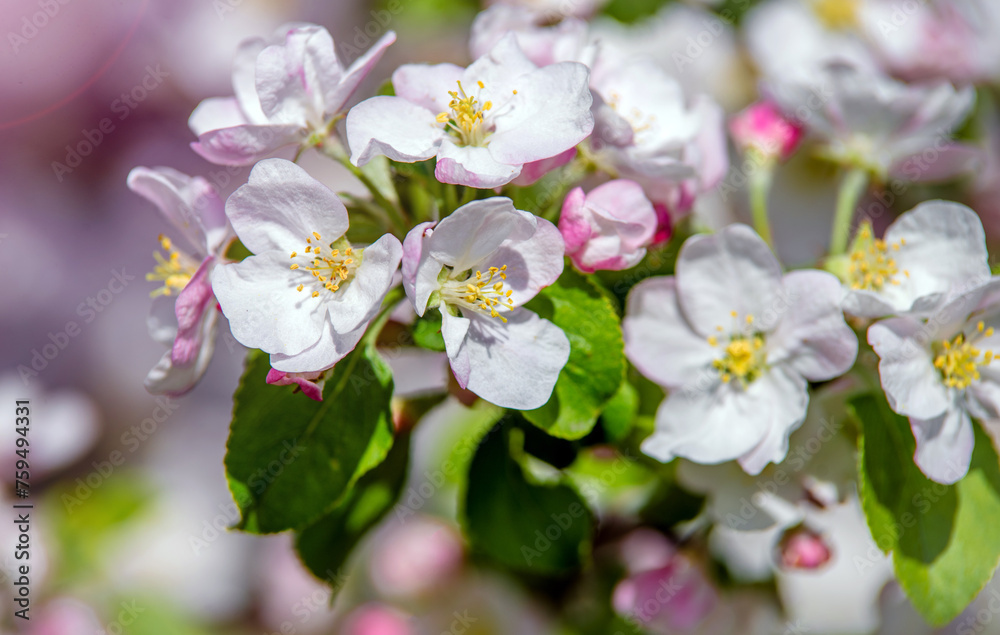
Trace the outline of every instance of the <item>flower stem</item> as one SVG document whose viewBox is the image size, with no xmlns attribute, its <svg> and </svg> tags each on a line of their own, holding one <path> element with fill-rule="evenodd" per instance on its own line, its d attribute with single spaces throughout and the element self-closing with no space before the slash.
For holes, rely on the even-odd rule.
<svg viewBox="0 0 1000 635">
<path fill-rule="evenodd" d="M 386 211 L 393 227 L 396 231 L 397 236 L 404 236 L 409 228 L 405 214 L 398 204 L 391 201 L 383 194 L 375 182 L 359 168 L 352 163 L 338 140 L 328 137 L 323 143 L 321 147 L 324 153 L 331 158 L 337 161 L 347 169 L 367 188 L 376 204 Z"/>
<path fill-rule="evenodd" d="M 849 237 L 850 229 L 856 206 L 868 183 L 868 174 L 863 168 L 853 168 L 845 175 L 839 190 L 832 230 L 829 256 L 836 256 L 845 254 Z"/>
<path fill-rule="evenodd" d="M 772 182 L 774 164 L 771 160 L 761 164 L 759 168 L 753 172 L 750 178 L 749 191 L 751 210 L 754 228 L 767 244 L 773 247 L 773 239 L 768 214 L 767 201 Z"/>
</svg>

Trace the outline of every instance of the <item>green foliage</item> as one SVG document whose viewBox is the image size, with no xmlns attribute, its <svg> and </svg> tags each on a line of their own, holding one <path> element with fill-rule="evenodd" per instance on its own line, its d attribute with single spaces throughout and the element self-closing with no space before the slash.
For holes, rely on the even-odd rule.
<svg viewBox="0 0 1000 635">
<path fill-rule="evenodd" d="M 549 402 L 537 409 L 523 412 L 527 419 L 553 436 L 566 439 L 578 439 L 587 435 L 593 428 L 602 409 L 617 392 L 623 381 L 626 366 L 621 328 L 618 316 L 611 301 L 595 283 L 573 270 L 567 269 L 555 284 L 545 289 L 527 306 L 564 330 L 571 344 L 570 359 L 563 369 Z"/>
<path fill-rule="evenodd" d="M 264 533 L 303 528 L 330 511 L 346 497 L 355 481 L 383 460 L 393 442 L 392 420 L 389 406 L 393 387 L 391 371 L 372 346 L 362 344 L 336 365 L 325 385 L 322 402 L 315 402 L 287 386 L 272 386 L 265 383 L 269 362 L 265 354 L 250 353 L 246 370 L 234 397 L 234 412 L 225 462 L 230 488 L 241 510 L 242 518 L 237 527 L 249 532 Z"/>
<path fill-rule="evenodd" d="M 877 545 L 887 553 L 891 552 L 897 578 L 918 611 L 932 624 L 941 625 L 953 619 L 968 605 L 991 578 L 1000 558 L 1000 544 L 992 530 L 1000 524 L 1000 467 L 997 455 L 988 436 L 977 425 L 974 451 L 968 475 L 953 486 L 941 485 L 926 478 L 913 462 L 915 443 L 907 419 L 892 412 L 882 396 L 869 394 L 853 399 L 849 404 L 861 427 L 859 469 L 859 486 L 862 503 L 872 535 Z M 856 558 L 855 563 L 862 572 L 868 560 Z"/>
<path fill-rule="evenodd" d="M 543 485 L 531 481 L 511 452 L 511 441 L 517 439 L 518 432 L 501 423 L 483 439 L 470 466 L 464 509 L 464 522 L 472 550 L 512 570 L 539 576 L 558 576 L 568 574 L 579 568 L 584 554 L 589 547 L 592 530 L 592 516 L 584 501 L 573 488 L 565 484 Z"/>
<path fill-rule="evenodd" d="M 409 436 L 398 439 L 383 463 L 361 478 L 344 501 L 327 514 L 298 533 L 295 544 L 300 559 L 313 574 L 338 589 L 343 576 L 343 568 L 351 552 L 367 531 L 380 521 L 396 502 L 406 481 L 409 450 Z"/>
<path fill-rule="evenodd" d="M 609 441 L 617 443 L 625 440 L 632 428 L 638 414 L 640 397 L 638 391 L 630 381 L 623 381 L 615 394 L 607 403 L 601 416 L 603 428 Z"/>
<path fill-rule="evenodd" d="M 445 351 L 445 345 L 441 331 L 442 319 L 440 311 L 435 309 L 426 311 L 424 316 L 420 317 L 414 322 L 412 330 L 412 336 L 415 343 L 420 347 L 434 351 L 441 352 Z"/>
</svg>

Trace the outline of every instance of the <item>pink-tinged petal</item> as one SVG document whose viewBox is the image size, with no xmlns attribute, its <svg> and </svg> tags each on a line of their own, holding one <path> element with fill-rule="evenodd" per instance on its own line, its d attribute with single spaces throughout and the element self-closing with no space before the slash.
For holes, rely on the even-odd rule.
<svg viewBox="0 0 1000 635">
<path fill-rule="evenodd" d="M 790 425 L 772 425 L 760 443 L 748 452 L 739 457 L 738 461 L 741 468 L 747 473 L 753 475 L 760 474 L 769 463 L 780 464 L 785 458 L 788 451 L 790 434 L 799 428 L 804 420 L 804 410 L 807 406 L 803 405 L 803 417 Z M 791 384 L 805 384 L 804 380 L 793 371 L 779 367 L 771 371 L 772 378 Z M 805 401 L 809 400 L 806 392 Z"/>
<path fill-rule="evenodd" d="M 489 258 L 506 240 L 522 240 L 532 236 L 538 225 L 538 218 L 515 209 L 511 200 L 505 197 L 492 197 L 487 199 L 473 201 L 459 208 L 439 223 L 424 245 L 424 250 L 434 259 L 458 272 L 472 269 Z"/>
<path fill-rule="evenodd" d="M 367 322 L 353 331 L 341 334 L 334 331 L 332 326 L 327 319 L 322 326 L 322 332 L 317 342 L 308 348 L 295 354 L 274 353 L 270 355 L 270 362 L 273 369 L 290 373 L 308 373 L 326 370 L 332 367 L 354 349 L 363 336 L 367 328 Z"/>
<path fill-rule="evenodd" d="M 535 231 L 529 238 L 522 238 L 516 234 L 504 241 L 497 250 L 475 267 L 485 272 L 491 267 L 499 268 L 506 266 L 505 289 L 511 291 L 510 298 L 516 306 L 520 306 L 532 299 L 540 290 L 554 283 L 562 273 L 564 266 L 564 244 L 561 234 L 551 222 L 523 211 L 517 210 L 524 220 L 523 227 L 534 221 L 536 225 Z"/>
<path fill-rule="evenodd" d="M 197 136 L 213 131 L 223 129 L 249 125 L 253 123 L 259 124 L 264 122 L 251 122 L 236 99 L 232 97 L 210 98 L 204 100 L 197 106 L 189 117 L 188 124 L 191 131 Z"/>
<path fill-rule="evenodd" d="M 361 56 L 356 59 L 346 70 L 341 80 L 332 90 L 328 89 L 325 97 L 326 105 L 326 117 L 331 117 L 342 111 L 359 86 L 369 74 L 382 57 L 388 47 L 396 41 L 396 34 L 392 31 L 388 31 Z"/>
<path fill-rule="evenodd" d="M 478 82 L 483 82 L 485 88 L 480 93 L 482 101 L 491 100 L 496 108 L 502 107 L 514 94 L 515 90 L 520 91 L 520 81 L 522 77 L 538 70 L 537 66 L 528 59 L 518 45 L 516 35 L 508 32 L 487 54 L 476 59 L 464 72 L 463 85 L 470 87 L 476 86 Z"/>
<path fill-rule="evenodd" d="M 570 344 L 562 329 L 523 308 L 504 313 L 507 322 L 473 313 L 467 316 L 471 323 L 463 347 L 469 359 L 469 377 L 466 388 L 484 399 L 502 407 L 525 410 L 537 408 L 548 402 L 560 372 L 569 358 Z"/>
<path fill-rule="evenodd" d="M 956 403 L 939 416 L 931 419 L 910 418 L 910 423 L 916 442 L 914 462 L 929 479 L 947 485 L 954 484 L 965 476 L 970 465 L 975 440 L 972 422 L 965 410 Z"/>
<path fill-rule="evenodd" d="M 427 110 L 435 115 L 449 110 L 451 98 L 449 92 L 458 90 L 458 82 L 462 80 L 464 71 L 462 67 L 448 63 L 434 65 L 420 64 L 406 64 L 399 67 L 392 75 L 392 79 L 395 95 Z M 465 88 L 474 89 L 474 85 Z"/>
<path fill-rule="evenodd" d="M 635 620 L 635 624 L 651 632 L 667 632 L 671 633 L 694 632 L 698 626 L 712 611 L 718 603 L 718 595 L 705 576 L 689 559 L 679 554 L 672 557 L 665 566 L 637 573 L 621 581 L 613 591 L 612 602 L 617 614 Z"/>
<path fill-rule="evenodd" d="M 442 327 L 441 331 L 449 361 L 454 375 L 461 388 L 465 389 L 468 384 L 471 372 L 471 361 L 468 350 L 463 347 L 471 325 L 470 319 L 453 315 L 446 309 L 441 309 Z"/>
<path fill-rule="evenodd" d="M 499 163 L 522 164 L 554 157 L 572 148 L 589 136 L 594 129 L 594 120 L 591 112 L 592 96 L 588 83 L 589 71 L 584 65 L 573 62 L 564 62 L 543 68 L 517 79 L 517 93 L 491 117 L 496 129 L 489 143 L 489 152 Z"/>
<path fill-rule="evenodd" d="M 229 320 L 232 332 L 237 341 L 251 348 L 259 348 L 269 353 L 297 354 L 315 345 L 322 336 L 328 322 L 326 298 L 322 294 L 315 298 L 308 291 L 298 292 L 296 288 L 300 281 L 289 268 L 287 256 L 276 252 L 249 257 L 241 262 L 216 266 L 211 274 L 212 286 L 223 312 Z M 322 368 L 278 368 L 282 370 L 297 372 L 318 370 Z"/>
<path fill-rule="evenodd" d="M 172 169 L 164 167 L 153 168 L 137 167 L 130 172 L 127 181 L 128 187 L 154 204 L 168 220 L 179 230 L 202 257 L 214 253 L 221 245 L 227 234 L 227 221 L 224 211 L 224 204 L 216 189 L 203 177 L 192 177 Z"/>
<path fill-rule="evenodd" d="M 797 147 L 804 133 L 804 129 L 793 121 L 785 117 L 778 107 L 772 101 L 762 100 L 751 105 L 730 120 L 729 129 L 735 143 L 743 152 L 752 149 L 768 157 L 783 160 L 788 159 Z"/>
<path fill-rule="evenodd" d="M 417 315 L 423 316 L 429 297 L 437 287 L 437 277 L 442 265 L 431 263 L 428 267 L 427 262 L 429 256 L 423 248 L 425 240 L 436 223 L 429 221 L 417 225 L 407 235 L 402 243 L 403 252 L 401 266 L 403 287 L 414 306 Z"/>
<path fill-rule="evenodd" d="M 550 158 L 530 162 L 523 165 L 520 174 L 513 182 L 515 185 L 523 187 L 532 185 L 544 176 L 550 172 L 569 163 L 577 154 L 577 149 L 573 147 L 560 154 Z"/>
<path fill-rule="evenodd" d="M 252 170 L 247 184 L 239 188 L 226 202 L 226 212 L 236 233 L 247 248 L 256 255 L 273 250 L 281 252 L 287 260 L 293 250 L 303 254 L 309 238 L 315 240 L 313 232 L 319 233 L 323 244 L 332 243 L 345 234 L 348 228 L 348 213 L 342 202 L 333 192 L 293 162 L 282 159 L 268 159 L 258 163 Z"/>
<path fill-rule="evenodd" d="M 657 226 L 656 212 L 639 184 L 628 180 L 614 180 L 597 187 L 587 194 L 587 205 L 599 216 L 614 222 L 617 233 L 625 249 L 636 249 L 646 246 L 651 241 Z"/>
<path fill-rule="evenodd" d="M 248 39 L 240 43 L 234 57 L 232 81 L 235 99 L 240 110 L 247 119 L 247 123 L 258 124 L 266 123 L 267 119 L 262 110 L 256 86 L 256 65 L 258 54 L 267 47 L 268 43 L 261 37 Z M 202 134 L 198 131 L 194 130 L 196 135 Z"/>
<path fill-rule="evenodd" d="M 786 274 L 783 279 L 785 295 L 788 303 L 783 309 L 776 307 L 779 321 L 778 326 L 768 337 L 769 363 L 781 363 L 811 381 L 823 381 L 832 379 L 848 371 L 857 357 L 858 343 L 856 335 L 844 320 L 840 302 L 844 294 L 840 281 L 833 274 L 812 270 L 802 270 Z M 766 316 L 757 316 L 766 322 Z"/>
<path fill-rule="evenodd" d="M 513 32 L 519 47 L 528 59 L 538 66 L 544 66 L 576 57 L 585 46 L 588 38 L 588 24 L 583 20 L 566 17 L 553 26 L 541 26 L 540 22 L 547 18 L 544 14 L 522 6 L 494 4 L 477 16 L 471 27 L 470 40 L 470 52 L 474 59 L 486 54 L 509 32 Z"/>
<path fill-rule="evenodd" d="M 951 399 L 938 371 L 933 364 L 928 346 L 934 335 L 919 321 L 909 318 L 891 318 L 872 325 L 868 331 L 868 341 L 880 358 L 879 371 L 882 386 L 892 409 L 900 414 L 923 419 L 933 419 L 939 417 L 950 407 Z"/>
<path fill-rule="evenodd" d="M 335 53 L 333 39 L 325 28 L 315 26 L 292 29 L 282 44 L 268 46 L 257 56 L 255 82 L 262 109 L 269 121 L 280 124 L 293 124 L 305 127 L 310 125 L 318 127 L 323 124 L 324 101 L 327 91 L 332 93 L 343 78 L 343 69 Z"/>
<path fill-rule="evenodd" d="M 642 443 L 641 450 L 646 454 L 664 462 L 678 456 L 700 463 L 714 464 L 738 458 L 750 452 L 771 435 L 782 435 L 801 424 L 804 418 L 808 401 L 807 383 L 799 376 L 773 369 L 743 388 L 737 383 L 714 382 L 704 387 L 697 385 L 673 391 L 657 410 L 655 432 Z"/>
<path fill-rule="evenodd" d="M 712 362 L 721 353 L 705 339 L 692 330 L 680 310 L 677 295 L 675 277 L 656 277 L 639 282 L 629 293 L 625 317 L 622 323 L 626 355 L 642 374 L 659 385 L 670 388 L 679 388 L 700 377 L 711 378 L 714 372 L 710 370 Z"/>
<path fill-rule="evenodd" d="M 668 207 L 662 203 L 654 203 L 654 207 L 657 217 L 657 228 L 651 243 L 654 247 L 667 242 L 672 235 L 672 221 L 671 214 Z"/>
<path fill-rule="evenodd" d="M 323 401 L 322 387 L 314 381 L 324 373 L 287 373 L 271 368 L 266 377 L 266 383 L 276 385 L 297 385 L 303 394 L 314 401 Z"/>
<path fill-rule="evenodd" d="M 591 236 L 592 228 L 584 208 L 586 197 L 583 188 L 577 187 L 568 194 L 563 204 L 558 222 L 558 226 L 564 240 L 567 253 L 571 254 L 582 248 Z"/>
<path fill-rule="evenodd" d="M 204 344 L 200 325 L 206 311 L 214 311 L 215 301 L 209 277 L 210 272 L 215 263 L 215 257 L 208 257 L 201 264 L 191 279 L 178 295 L 175 305 L 175 311 L 178 327 L 177 335 L 172 347 L 171 359 L 174 364 L 183 366 L 193 362 Z"/>
<path fill-rule="evenodd" d="M 270 155 L 282 147 L 301 143 L 304 139 L 304 131 L 299 125 L 244 125 L 210 131 L 199 136 L 199 141 L 191 143 L 191 148 L 204 159 L 215 164 L 237 166 L 250 165 Z"/>
<path fill-rule="evenodd" d="M 782 276 L 780 264 L 765 242 L 751 229 L 744 225 L 731 225 L 712 235 L 691 237 L 682 247 L 676 265 L 677 289 L 682 309 L 690 324 L 697 332 L 706 337 L 716 334 L 716 327 L 721 326 L 727 331 L 733 330 L 734 320 L 731 314 L 736 311 L 740 321 L 750 314 L 756 319 L 774 312 L 787 301 L 782 299 Z"/>
<path fill-rule="evenodd" d="M 393 282 L 394 275 L 398 269 L 402 254 L 402 246 L 397 238 L 387 233 L 377 241 L 363 250 L 362 261 L 355 273 L 344 288 L 335 293 L 329 303 L 329 318 L 335 331 L 345 333 L 369 322 L 378 311 L 385 296 Z"/>
<path fill-rule="evenodd" d="M 200 380 L 207 369 L 213 355 L 216 337 L 215 336 L 219 315 L 217 311 L 205 311 L 200 322 L 201 333 L 198 338 L 201 342 L 197 356 L 188 365 L 178 365 L 173 362 L 171 352 L 167 350 L 154 368 L 150 370 L 144 381 L 145 388 L 152 394 L 163 394 L 171 396 L 179 396 L 191 390 Z"/>
<path fill-rule="evenodd" d="M 780 566 L 786 569 L 811 570 L 818 569 L 830 561 L 833 555 L 832 550 L 822 535 L 805 527 L 800 526 L 786 532 L 781 539 L 778 546 Z"/>
<path fill-rule="evenodd" d="M 729 155 L 725 130 L 725 113 L 721 106 L 708 96 L 703 95 L 696 98 L 690 110 L 700 116 L 701 122 L 697 135 L 692 143 L 688 153 L 696 164 L 698 177 L 697 181 L 698 193 L 712 189 L 726 177 L 729 169 Z"/>
<path fill-rule="evenodd" d="M 439 182 L 484 189 L 496 188 L 511 182 L 520 172 L 520 166 L 497 162 L 489 148 L 468 146 L 460 148 L 445 137 L 438 149 L 435 177 Z"/>
<path fill-rule="evenodd" d="M 375 156 L 383 155 L 392 160 L 409 163 L 425 160 L 435 156 L 444 133 L 434 112 L 400 97 L 378 96 L 361 102 L 349 111 L 346 123 L 347 138 L 351 151 L 351 162 L 359 166 L 364 165 Z"/>
<path fill-rule="evenodd" d="M 370 603 L 355 609 L 348 615 L 344 625 L 344 635 L 415 635 L 416 631 L 410 624 L 409 618 L 396 609 L 384 604 Z"/>
</svg>

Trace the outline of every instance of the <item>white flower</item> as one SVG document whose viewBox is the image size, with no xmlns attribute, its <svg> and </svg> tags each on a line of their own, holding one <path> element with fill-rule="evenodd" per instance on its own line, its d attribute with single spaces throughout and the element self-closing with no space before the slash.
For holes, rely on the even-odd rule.
<svg viewBox="0 0 1000 635">
<path fill-rule="evenodd" d="M 401 259 L 401 244 L 388 233 L 366 248 L 353 247 L 344 236 L 348 228 L 348 212 L 337 196 L 291 161 L 270 158 L 255 165 L 248 182 L 228 199 L 225 210 L 235 231 L 245 246 L 255 254 L 239 263 L 220 266 L 214 271 L 211 282 L 236 339 L 244 345 L 270 353 L 272 368 L 287 373 L 314 372 L 331 367 L 354 348 L 378 310 Z"/>
<path fill-rule="evenodd" d="M 593 125 L 587 67 L 574 62 L 564 62 L 540 68 L 523 55 L 513 34 L 508 34 L 487 53 L 465 69 L 451 64 L 425 65 L 409 64 L 396 69 L 392 79 L 396 96 L 377 96 L 352 107 L 347 120 L 347 134 L 354 164 L 363 165 L 379 154 L 400 162 L 417 162 L 437 156 L 435 176 L 441 182 L 480 188 L 500 187 L 517 177 L 524 165 L 551 158 L 570 150 L 591 133 Z"/>
<path fill-rule="evenodd" d="M 262 39 L 253 39 L 243 43 L 236 55 L 233 76 L 234 97 L 205 99 L 192 113 L 188 125 L 199 138 L 191 147 L 209 162 L 226 165 L 249 165 L 282 147 L 293 145 L 304 147 L 320 143 L 328 134 L 337 117 L 343 113 L 347 102 L 395 38 L 395 33 L 389 31 L 363 55 L 346 68 L 339 62 L 330 33 L 319 25 L 286 25 L 278 30 L 277 41 L 268 47 Z"/>
<path fill-rule="evenodd" d="M 486 9 L 477 16 L 471 27 L 469 48 L 473 59 L 487 54 L 509 32 L 514 32 L 517 43 L 527 58 L 537 65 L 542 66 L 564 61 L 579 61 L 580 54 L 587 44 L 588 36 L 587 22 L 570 16 L 551 26 L 549 16 L 525 7 L 498 4 Z"/>
<path fill-rule="evenodd" d="M 655 432 L 642 444 L 642 451 L 664 462 L 678 455 L 699 463 L 717 463 L 737 458 L 747 473 L 758 474 L 768 462 L 780 462 L 786 455 L 789 433 L 803 422 L 808 401 L 807 381 L 829 380 L 849 370 L 857 355 L 857 338 L 845 323 L 839 305 L 843 292 L 839 282 L 832 274 L 808 269 L 782 275 L 779 263 L 761 238 L 745 225 L 732 225 L 713 235 L 692 237 L 682 246 L 674 276 L 648 279 L 636 285 L 629 296 L 624 327 L 626 355 L 645 376 L 671 391 L 657 412 Z"/>
<path fill-rule="evenodd" d="M 1000 418 L 1000 367 L 992 363 L 1000 344 L 1000 334 L 994 333 L 1000 324 L 1000 279 L 992 278 L 987 282 L 970 280 L 971 287 L 939 308 L 925 322 L 911 316 L 888 318 L 871 326 L 867 338 L 880 358 L 879 371 L 882 385 L 893 411 L 908 417 L 916 440 L 915 463 L 932 480 L 947 484 L 957 482 L 967 473 L 974 444 L 974 434 L 970 417 L 990 420 Z"/>
<path fill-rule="evenodd" d="M 558 230 L 549 222 L 514 208 L 509 198 L 495 197 L 463 205 L 435 227 L 426 222 L 413 229 L 404 240 L 403 283 L 417 313 L 422 316 L 428 308 L 439 308 L 442 316 L 442 333 L 452 370 L 460 385 L 487 400 L 506 408 L 535 409 L 547 402 L 571 349 L 563 330 L 520 306 L 536 295 L 539 290 L 555 282 L 562 272 L 564 244 Z"/>
<path fill-rule="evenodd" d="M 843 304 L 844 312 L 861 317 L 873 318 L 910 312 L 927 315 L 947 300 L 953 291 L 968 284 L 969 280 L 982 280 L 990 275 L 984 230 L 978 215 L 963 204 L 940 201 L 928 201 L 901 215 L 886 231 L 882 240 L 874 239 L 870 222 L 861 226 L 852 248 L 840 265 L 849 290 Z"/>
<path fill-rule="evenodd" d="M 880 180 L 893 179 L 916 182 L 948 179 L 969 168 L 978 154 L 968 147 L 951 141 L 951 133 L 966 117 L 975 102 L 975 90 L 970 85 L 958 90 L 947 82 L 924 85 L 912 85 L 899 82 L 879 73 L 839 64 L 825 66 L 807 81 L 776 82 L 767 88 L 787 115 L 795 119 L 823 142 L 822 154 L 831 160 L 848 166 L 864 168 Z"/>
<path fill-rule="evenodd" d="M 164 285 L 153 293 L 154 299 L 148 320 L 149 333 L 153 339 L 170 348 L 145 378 L 145 386 L 151 393 L 177 395 L 189 391 L 202 377 L 213 355 L 218 321 L 215 298 L 209 279 L 213 268 L 224 259 L 224 253 L 232 237 L 232 232 L 227 222 L 222 201 L 214 187 L 201 177 L 191 177 L 169 168 L 153 168 L 137 167 L 130 172 L 127 182 L 130 189 L 152 202 L 186 239 L 192 253 L 181 252 L 168 237 L 160 236 L 160 243 L 167 256 L 156 253 L 158 264 L 147 280 L 161 281 Z"/>
</svg>

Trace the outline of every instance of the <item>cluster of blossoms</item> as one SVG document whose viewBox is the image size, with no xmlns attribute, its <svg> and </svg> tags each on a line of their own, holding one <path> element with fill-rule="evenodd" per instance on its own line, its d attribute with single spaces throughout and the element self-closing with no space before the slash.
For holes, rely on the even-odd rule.
<svg viewBox="0 0 1000 635">
<path fill-rule="evenodd" d="M 653 383 L 640 398 L 649 415 L 632 413 L 627 439 L 652 463 L 681 459 L 678 479 L 708 499 L 707 518 L 721 526 L 725 504 L 743 495 L 697 470 L 734 461 L 738 479 L 788 470 L 796 460 L 790 439 L 805 426 L 821 393 L 844 409 L 852 394 L 874 394 L 911 425 L 915 467 L 937 484 L 955 484 L 970 471 L 977 425 L 1000 419 L 1000 281 L 992 276 L 982 220 L 969 206 L 941 200 L 923 201 L 888 225 L 883 216 L 912 182 L 941 182 L 969 172 L 982 153 L 952 138 L 972 110 L 977 92 L 921 65 L 902 73 L 886 41 L 859 35 L 881 10 L 879 1 L 772 0 L 747 16 L 747 45 L 763 76 L 758 95 L 729 121 L 714 97 L 693 92 L 656 59 L 634 54 L 579 16 L 553 15 L 501 4 L 482 12 L 473 23 L 469 64 L 403 64 L 375 96 L 359 100 L 354 95 L 396 37 L 390 32 L 346 68 L 338 59 L 331 36 L 318 25 L 291 25 L 239 47 L 233 75 L 234 97 L 204 100 L 190 117 L 194 151 L 217 165 L 254 165 L 247 181 L 225 200 L 207 181 L 165 168 L 135 168 L 128 186 L 155 204 L 189 242 L 187 254 L 163 236 L 152 279 L 162 281 L 150 318 L 151 335 L 171 348 L 146 378 L 149 391 L 178 395 L 193 387 L 206 370 L 219 326 L 225 322 L 238 343 L 269 355 L 268 384 L 289 385 L 318 401 L 334 368 L 364 341 L 376 345 L 387 320 L 429 328 L 439 343 L 412 342 L 446 355 L 451 375 L 438 391 L 519 411 L 560 410 L 558 385 L 582 374 L 578 359 L 597 357 L 583 327 L 571 333 L 536 297 L 573 276 L 610 303 L 619 302 L 625 384 Z M 828 249 L 813 267 L 785 270 L 770 225 L 769 194 L 783 163 L 817 161 L 832 163 L 845 174 L 832 210 Z M 776 560 L 785 569 L 823 567 L 833 558 L 822 533 L 811 526 L 816 512 L 853 499 L 853 478 L 826 478 L 811 468 L 794 484 L 774 496 L 765 526 L 784 523 Z M 751 166 L 746 209 L 721 223 L 698 211 L 718 203 L 733 153 Z M 332 190 L 298 163 L 313 152 L 332 160 L 368 190 L 367 197 Z M 643 570 L 616 594 L 616 604 L 628 606 L 646 593 Z M 870 185 L 892 192 L 893 199 L 867 215 L 864 203 Z M 851 450 L 836 456 L 854 474 Z"/>
</svg>

